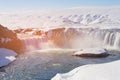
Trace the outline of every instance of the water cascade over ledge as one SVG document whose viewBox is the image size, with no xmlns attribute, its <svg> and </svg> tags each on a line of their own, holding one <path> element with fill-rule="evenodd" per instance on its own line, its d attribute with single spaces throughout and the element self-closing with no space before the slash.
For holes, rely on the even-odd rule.
<svg viewBox="0 0 120 80">
<path fill-rule="evenodd" d="M 51 29 L 47 31 L 44 31 L 43 35 L 45 36 L 39 35 L 36 37 L 33 35 L 32 36 L 34 37 L 24 38 L 26 39 L 21 39 L 24 44 L 26 49 L 41 49 L 46 46 L 42 44 L 47 44 L 47 49 L 48 48 L 56 47 L 59 48 L 64 48 L 77 49 L 75 48 L 79 49 L 84 48 L 99 47 L 108 48 L 119 49 L 120 47 L 120 30 L 118 29 L 96 29 L 84 28 L 86 29 L 80 28 L 58 28 L 54 29 Z"/>
</svg>

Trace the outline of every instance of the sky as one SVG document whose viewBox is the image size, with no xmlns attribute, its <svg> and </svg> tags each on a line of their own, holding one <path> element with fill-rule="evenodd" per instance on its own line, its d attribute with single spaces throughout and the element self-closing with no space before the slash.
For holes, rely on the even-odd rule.
<svg viewBox="0 0 120 80">
<path fill-rule="evenodd" d="M 120 6 L 120 0 L 0 0 L 0 12 L 15 12 L 19 11 L 18 12 L 23 11 L 27 11 L 42 10 L 49 10 L 58 9 L 71 8 L 83 6 Z"/>
</svg>

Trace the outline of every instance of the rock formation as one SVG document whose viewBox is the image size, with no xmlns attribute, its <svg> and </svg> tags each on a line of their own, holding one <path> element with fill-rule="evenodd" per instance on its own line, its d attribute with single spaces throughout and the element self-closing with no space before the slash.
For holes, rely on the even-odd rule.
<svg viewBox="0 0 120 80">
<path fill-rule="evenodd" d="M 13 50 L 17 52 L 21 52 L 23 50 L 23 46 L 21 41 L 20 40 L 19 38 L 18 40 L 16 33 L 11 30 L 10 30 L 5 27 L 1 25 L 0 26 L 0 48 L 5 48 Z"/>
</svg>

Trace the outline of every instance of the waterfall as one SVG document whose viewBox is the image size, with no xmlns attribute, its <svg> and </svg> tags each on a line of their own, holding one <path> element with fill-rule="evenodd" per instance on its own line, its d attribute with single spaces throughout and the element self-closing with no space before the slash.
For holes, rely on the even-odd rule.
<svg viewBox="0 0 120 80">
<path fill-rule="evenodd" d="M 105 34 L 104 41 L 103 39 L 105 46 L 106 44 L 109 45 L 110 34 L 112 33 L 108 32 Z M 100 36 L 100 35 L 99 34 L 99 36 Z"/>
<path fill-rule="evenodd" d="M 45 42 L 47 42 L 47 39 L 45 38 L 37 37 L 33 37 L 31 38 L 25 38 L 21 40 L 23 42 L 25 49 L 25 50 L 29 50 L 40 49 L 42 48 L 42 44 Z"/>
<path fill-rule="evenodd" d="M 120 33 L 117 32 L 115 36 L 115 39 L 113 47 L 114 45 L 114 48 L 118 48 L 119 50 L 120 46 Z"/>
<path fill-rule="evenodd" d="M 110 29 L 112 30 L 94 30 L 90 31 L 88 35 L 89 35 L 95 39 L 100 39 L 103 43 L 103 45 L 107 47 L 108 46 L 115 49 L 119 49 L 120 47 L 120 34 L 119 30 L 114 30 Z"/>
<path fill-rule="evenodd" d="M 74 47 L 82 48 L 79 46 L 84 45 L 82 46 L 87 46 L 91 47 L 96 45 L 96 47 L 99 46 L 97 47 L 110 48 L 119 49 L 120 47 L 120 30 L 114 29 L 89 29 L 73 28 L 56 28 L 58 29 L 53 29 L 46 31 L 46 34 L 45 32 L 44 36 L 33 37 L 22 39 L 23 44 L 24 42 L 25 48 L 26 50 L 41 49 L 44 47 L 45 47 L 47 46 L 42 44 L 45 44 L 43 43 L 48 44 L 50 40 L 51 43 L 53 43 L 51 47 L 51 45 L 47 48 L 51 48 L 54 44 L 55 47 L 64 48 L 76 48 Z M 100 40 L 100 44 L 99 42 Z M 92 39 L 89 39 L 90 38 Z"/>
</svg>

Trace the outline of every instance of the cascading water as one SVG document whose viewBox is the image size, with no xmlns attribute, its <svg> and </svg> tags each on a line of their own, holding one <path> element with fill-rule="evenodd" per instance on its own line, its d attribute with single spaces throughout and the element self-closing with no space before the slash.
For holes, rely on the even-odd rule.
<svg viewBox="0 0 120 80">
<path fill-rule="evenodd" d="M 120 48 L 120 33 L 117 32 L 115 36 L 114 47 L 116 48 Z"/>
<path fill-rule="evenodd" d="M 23 39 L 23 43 L 25 44 L 25 48 L 26 50 L 31 49 L 35 49 L 33 48 L 39 49 L 40 48 L 40 44 L 41 40 L 40 38 L 29 38 L 27 39 Z"/>
<path fill-rule="evenodd" d="M 120 47 L 120 32 L 115 30 L 111 30 L 113 29 L 109 30 L 95 30 L 97 31 L 93 30 L 94 31 L 90 32 L 90 36 L 94 37 L 94 39 L 97 38 L 95 39 L 99 39 L 104 43 L 102 44 L 106 47 L 110 47 L 114 49 L 119 49 Z"/>
<path fill-rule="evenodd" d="M 54 29 L 46 31 L 46 35 L 45 33 L 44 36 L 40 36 L 27 38 L 23 39 L 22 40 L 25 46 L 26 51 L 27 50 L 38 49 L 43 49 L 41 48 L 47 46 L 42 44 L 45 44 L 43 43 L 48 44 L 49 42 L 53 43 L 53 45 L 51 46 L 50 44 L 48 48 L 51 48 L 54 44 L 55 45 L 55 47 L 66 48 L 75 48 L 75 45 L 77 45 L 77 48 L 85 48 L 80 46 L 82 45 L 90 47 L 93 47 L 93 43 L 95 48 L 96 47 L 110 48 L 119 49 L 120 47 L 120 34 L 119 30 L 115 31 L 117 30 L 109 29 L 111 30 L 105 29 L 89 29 L 73 28 L 56 28 L 58 29 Z M 100 42 L 98 45 L 99 40 Z M 50 35 L 49 33 L 50 31 Z M 89 39 L 90 38 L 92 39 Z"/>
<path fill-rule="evenodd" d="M 33 37 L 29 38 L 25 38 L 20 40 L 23 42 L 25 50 L 28 50 L 26 51 L 30 50 L 34 50 L 41 49 L 43 45 L 43 43 L 47 42 L 47 39 L 46 38 L 38 37 Z"/>
</svg>

